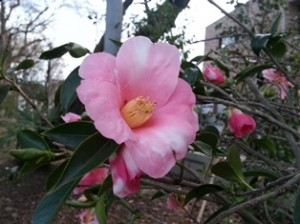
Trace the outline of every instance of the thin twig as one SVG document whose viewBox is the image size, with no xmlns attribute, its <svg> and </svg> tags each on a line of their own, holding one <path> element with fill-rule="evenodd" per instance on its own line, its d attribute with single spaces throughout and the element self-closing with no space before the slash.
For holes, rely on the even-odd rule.
<svg viewBox="0 0 300 224">
<path fill-rule="evenodd" d="M 210 224 L 214 224 L 221 223 L 222 220 L 226 217 L 236 212 L 246 208 L 249 207 L 253 206 L 257 204 L 265 201 L 271 198 L 273 198 L 281 195 L 288 191 L 290 191 L 293 189 L 294 185 L 298 183 L 300 179 L 300 173 L 296 175 L 290 180 L 285 184 L 277 188 L 273 191 L 269 193 L 263 195 L 249 200 L 232 207 L 227 210 L 220 213 L 208 223 Z"/>
<path fill-rule="evenodd" d="M 25 100 L 26 102 L 30 104 L 33 109 L 35 110 L 42 120 L 44 120 L 50 127 L 54 127 L 54 125 L 40 112 L 38 108 L 31 100 L 26 94 L 16 83 L 5 76 L 1 77 L 7 82 L 11 84 L 20 94 Z"/>
</svg>

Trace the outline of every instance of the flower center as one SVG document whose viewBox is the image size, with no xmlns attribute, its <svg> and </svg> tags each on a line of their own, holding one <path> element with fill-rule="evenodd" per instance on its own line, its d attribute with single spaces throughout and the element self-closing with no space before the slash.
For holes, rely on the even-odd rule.
<svg viewBox="0 0 300 224">
<path fill-rule="evenodd" d="M 145 123 L 151 118 L 153 110 L 155 109 L 156 103 L 152 101 L 149 97 L 143 97 L 139 96 L 131 100 L 125 104 L 121 110 L 121 113 L 124 119 L 130 128 L 137 128 L 141 126 Z"/>
</svg>

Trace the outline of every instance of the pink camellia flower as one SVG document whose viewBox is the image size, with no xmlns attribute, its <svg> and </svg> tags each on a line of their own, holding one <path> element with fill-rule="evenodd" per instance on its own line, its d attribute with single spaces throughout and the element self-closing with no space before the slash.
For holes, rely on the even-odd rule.
<svg viewBox="0 0 300 224">
<path fill-rule="evenodd" d="M 70 112 L 66 113 L 63 117 L 62 115 L 61 117 L 65 123 L 75 122 L 81 119 L 81 116 L 77 114 Z"/>
<path fill-rule="evenodd" d="M 167 207 L 172 210 L 174 211 L 178 211 L 182 210 L 181 202 L 176 198 L 176 194 L 172 193 L 171 192 L 168 196 L 167 201 Z"/>
<path fill-rule="evenodd" d="M 121 198 L 136 192 L 139 188 L 139 177 L 144 173 L 154 178 L 160 178 L 167 174 L 175 164 L 176 160 L 180 160 L 186 155 L 188 145 L 194 141 L 198 126 L 197 116 L 193 109 L 195 105 L 195 97 L 190 86 L 183 80 L 178 77 L 180 68 L 180 59 L 178 49 L 170 44 L 164 43 L 153 44 L 148 38 L 140 36 L 129 39 L 123 43 L 116 57 L 106 53 L 95 53 L 85 58 L 79 70 L 79 74 L 83 79 L 77 90 L 78 97 L 85 106 L 86 112 L 94 122 L 95 127 L 103 136 L 115 140 L 118 144 L 122 144 L 118 152 L 110 158 L 110 163 L 113 182 L 113 192 Z"/>
<path fill-rule="evenodd" d="M 99 224 L 99 223 L 96 216 L 94 212 L 94 209 L 86 209 L 81 213 L 79 214 L 80 224 Z"/>
<path fill-rule="evenodd" d="M 104 181 L 108 174 L 108 169 L 106 168 L 96 168 L 91 171 L 85 174 L 76 187 L 73 191 L 74 194 L 79 194 L 81 193 L 87 188 L 97 184 L 101 184 Z"/>
<path fill-rule="evenodd" d="M 263 77 L 270 81 L 275 85 L 277 86 L 278 94 L 278 96 L 282 99 L 283 99 L 287 96 L 288 88 L 289 87 L 293 87 L 293 84 L 286 80 L 286 79 L 283 73 L 282 73 L 278 70 L 273 69 L 271 68 L 272 69 L 267 69 L 262 72 L 263 73 Z"/>
<path fill-rule="evenodd" d="M 212 83 L 216 85 L 224 84 L 225 83 L 225 79 L 222 71 L 218 68 L 214 66 L 209 62 L 205 62 L 204 65 L 204 69 L 203 74 L 205 79 Z"/>
<path fill-rule="evenodd" d="M 254 119 L 250 116 L 237 109 L 232 109 L 231 112 L 230 117 L 228 122 L 229 126 L 230 129 L 234 136 L 238 138 L 242 138 L 253 132 L 256 126 L 256 123 Z"/>
</svg>

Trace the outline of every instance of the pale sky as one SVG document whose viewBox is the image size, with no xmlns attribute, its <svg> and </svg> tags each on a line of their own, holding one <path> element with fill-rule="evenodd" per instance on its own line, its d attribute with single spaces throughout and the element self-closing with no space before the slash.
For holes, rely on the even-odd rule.
<svg viewBox="0 0 300 224">
<path fill-rule="evenodd" d="M 74 42 L 92 50 L 102 35 L 105 27 L 105 22 L 104 18 L 95 25 L 90 19 L 81 15 L 74 10 L 64 8 L 57 11 L 55 15 L 56 20 L 53 25 L 53 29 L 49 31 L 49 36 L 52 36 L 54 46 L 58 46 L 70 42 Z M 191 0 L 189 4 L 189 8 L 180 13 L 180 14 L 176 21 L 176 29 L 181 30 L 185 24 L 186 28 L 185 30 L 187 38 L 195 40 L 202 40 L 205 36 L 205 27 L 224 16 L 217 8 L 216 8 L 205 0 Z M 131 16 L 138 15 L 140 19 L 145 6 L 141 5 L 142 0 L 134 0 L 133 4 L 128 9 L 124 18 L 124 21 L 128 21 Z M 98 15 L 104 15 L 106 5 L 104 0 L 89 0 L 92 8 L 98 12 Z M 204 50 L 204 42 L 187 46 L 191 51 L 190 57 L 192 57 L 203 54 Z M 74 59 L 67 55 L 64 57 L 67 67 L 70 67 L 70 70 L 82 62 L 82 58 Z M 230 4 L 226 4 L 227 1 L 221 0 L 214 0 L 219 4 L 227 11 L 230 12 L 235 8 Z M 149 3 L 153 5 L 160 0 L 153 0 Z M 123 42 L 126 38 L 126 33 L 123 37 Z"/>
</svg>

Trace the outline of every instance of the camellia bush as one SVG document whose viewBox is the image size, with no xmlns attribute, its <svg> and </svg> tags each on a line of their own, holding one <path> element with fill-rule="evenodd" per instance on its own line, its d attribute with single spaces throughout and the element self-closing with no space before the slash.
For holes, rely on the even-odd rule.
<svg viewBox="0 0 300 224">
<path fill-rule="evenodd" d="M 10 91 L 17 91 L 38 113 L 43 126 L 36 130 L 21 130 L 17 136 L 17 148 L 9 151 L 13 156 L 22 162 L 20 169 L 13 175 L 16 180 L 34 170 L 55 161 L 56 167 L 45 184 L 47 192 L 37 206 L 32 218 L 32 224 L 50 224 L 64 204 L 80 209 L 78 213 L 81 223 L 106 223 L 106 216 L 112 203 L 121 203 L 136 216 L 126 201 L 129 196 L 138 193 L 143 186 L 152 187 L 156 191 L 152 198 L 165 197 L 166 203 L 170 208 L 188 213 L 195 223 L 224 223 L 227 218 L 236 213 L 244 223 L 300 223 L 300 193 L 298 189 L 300 180 L 299 85 L 299 64 L 293 65 L 284 60 L 284 55 L 278 56 L 270 47 L 274 41 L 285 43 L 284 35 L 277 32 L 279 19 L 271 23 L 272 33 L 268 35 L 256 34 L 247 29 L 251 42 L 248 51 L 253 51 L 257 58 L 264 57 L 263 63 L 245 64 L 246 68 L 235 74 L 230 73 L 231 64 L 225 64 L 215 56 L 201 55 L 187 61 L 181 59 L 180 51 L 172 44 L 159 42 L 153 43 L 148 37 L 142 36 L 131 37 L 122 43 L 112 41 L 120 48 L 115 56 L 105 52 L 90 53 L 87 49 L 74 43 L 69 43 L 46 51 L 40 56 L 40 60 L 49 60 L 60 57 L 67 53 L 75 57 L 85 57 L 81 65 L 73 70 L 56 91 L 51 114 L 45 116 L 11 77 L 14 72 L 27 69 L 34 65 L 29 58 L 17 65 L 1 71 L 0 103 Z M 204 210 L 207 202 L 214 204 L 218 208 L 206 220 L 202 220 L 201 215 L 193 216 L 191 204 L 199 203 Z M 215 110 L 208 115 L 203 113 L 203 108 L 207 105 L 214 105 Z M 196 164 L 189 166 L 189 156 L 199 158 Z M 214 118 L 212 122 L 206 123 L 210 116 Z M 238 20 L 227 14 L 240 25 Z"/>
</svg>

